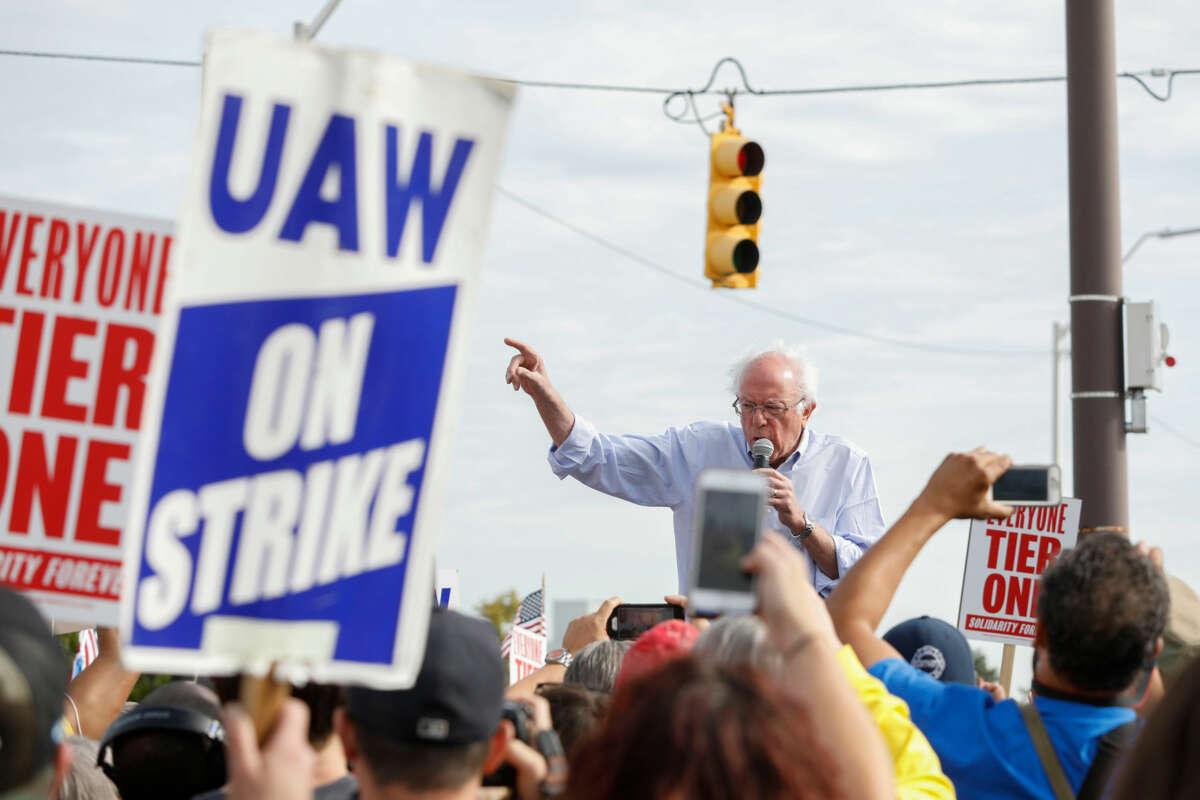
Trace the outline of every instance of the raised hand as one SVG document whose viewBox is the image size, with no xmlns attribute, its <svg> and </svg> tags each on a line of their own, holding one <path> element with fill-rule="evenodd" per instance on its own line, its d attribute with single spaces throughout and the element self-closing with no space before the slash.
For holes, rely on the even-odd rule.
<svg viewBox="0 0 1200 800">
<path fill-rule="evenodd" d="M 575 655 L 590 643 L 610 638 L 606 627 L 608 619 L 615 608 L 623 603 L 623 599 L 614 596 L 605 601 L 596 612 L 586 614 L 571 621 L 564 634 L 563 641 L 563 648 Z"/>
<path fill-rule="evenodd" d="M 758 544 L 742 561 L 742 568 L 757 576 L 758 611 L 777 646 L 784 650 L 799 636 L 809 636 L 823 639 L 836 647 L 837 637 L 825 605 L 812 586 L 808 564 L 794 547 L 775 531 L 766 531 Z"/>
<path fill-rule="evenodd" d="M 1009 456 L 980 447 L 968 453 L 950 453 L 931 476 L 926 487 L 914 503 L 914 507 L 922 506 L 946 518 L 1005 518 L 1013 513 L 1013 507 L 990 500 L 989 491 L 994 482 L 1012 465 Z"/>
<path fill-rule="evenodd" d="M 529 346 L 517 340 L 506 337 L 503 343 L 518 350 L 518 353 L 511 358 L 505 374 L 506 383 L 512 385 L 514 391 L 523 389 L 532 396 L 538 391 L 543 389 L 543 384 L 548 385 L 549 381 L 544 361 L 540 355 Z"/>
<path fill-rule="evenodd" d="M 548 376 L 544 361 L 538 353 L 524 343 L 511 338 L 504 338 L 505 344 L 516 349 L 518 353 L 511 358 L 506 370 L 505 381 L 513 387 L 514 391 L 523 390 L 531 397 L 555 446 L 561 445 L 573 428 L 575 419 L 573 413 L 558 394 Z"/>
</svg>

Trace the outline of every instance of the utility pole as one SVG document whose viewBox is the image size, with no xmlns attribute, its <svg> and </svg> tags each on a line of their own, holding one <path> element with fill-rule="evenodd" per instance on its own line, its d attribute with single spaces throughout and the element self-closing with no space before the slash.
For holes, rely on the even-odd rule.
<svg viewBox="0 0 1200 800">
<path fill-rule="evenodd" d="M 1070 263 L 1074 495 L 1083 500 L 1081 532 L 1115 530 L 1128 534 L 1127 460 L 1125 435 L 1120 218 L 1115 49 L 1113 0 L 1066 0 L 1070 238 Z"/>
</svg>

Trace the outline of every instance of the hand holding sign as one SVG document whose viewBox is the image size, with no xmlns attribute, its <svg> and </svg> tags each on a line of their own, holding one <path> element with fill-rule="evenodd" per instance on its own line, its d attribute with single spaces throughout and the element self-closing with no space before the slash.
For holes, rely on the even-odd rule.
<svg viewBox="0 0 1200 800">
<path fill-rule="evenodd" d="M 946 519 L 961 518 L 1005 518 L 1013 513 L 1013 507 L 989 500 L 988 489 L 1012 464 L 1010 457 L 979 447 L 969 453 L 953 453 L 947 456 L 931 477 L 925 488 L 913 505 L 914 509 L 920 507 Z"/>
</svg>

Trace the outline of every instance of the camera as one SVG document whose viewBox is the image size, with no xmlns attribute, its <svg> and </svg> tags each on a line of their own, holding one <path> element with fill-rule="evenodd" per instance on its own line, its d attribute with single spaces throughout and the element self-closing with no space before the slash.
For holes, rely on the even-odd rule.
<svg viewBox="0 0 1200 800">
<path fill-rule="evenodd" d="M 530 746 L 535 746 L 533 739 L 533 726 L 531 722 L 529 712 L 523 704 L 509 701 L 505 701 L 502 706 L 501 718 L 509 720 L 513 725 L 517 739 Z M 515 787 L 516 781 L 516 771 L 510 764 L 502 764 L 499 768 L 483 777 L 482 786 Z"/>
</svg>

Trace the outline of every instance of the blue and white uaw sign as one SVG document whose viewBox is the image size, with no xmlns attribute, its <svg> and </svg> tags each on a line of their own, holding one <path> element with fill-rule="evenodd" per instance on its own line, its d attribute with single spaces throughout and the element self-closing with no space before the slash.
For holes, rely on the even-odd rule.
<svg viewBox="0 0 1200 800">
<path fill-rule="evenodd" d="M 173 288 L 163 313 L 132 490 L 133 527 L 126 539 L 122 624 L 126 658 L 137 669 L 164 672 L 262 671 L 275 663 L 286 678 L 408 686 L 419 669 L 433 593 L 435 536 L 439 523 L 445 455 L 464 363 L 464 323 L 469 318 L 512 92 L 508 85 L 367 52 L 330 50 L 262 34 L 218 29 L 207 40 L 198 140 L 179 224 Z"/>
</svg>

